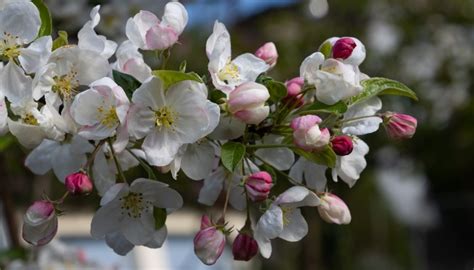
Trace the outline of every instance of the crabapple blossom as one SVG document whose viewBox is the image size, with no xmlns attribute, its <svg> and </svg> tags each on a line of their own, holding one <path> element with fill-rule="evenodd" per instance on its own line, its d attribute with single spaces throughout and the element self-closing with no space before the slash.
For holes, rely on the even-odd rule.
<svg viewBox="0 0 474 270">
<path fill-rule="evenodd" d="M 269 65 L 270 67 L 274 67 L 276 65 L 278 58 L 278 52 L 276 47 L 274 43 L 272 42 L 267 42 L 258 49 L 255 53 L 256 56 L 261 59 L 265 61 L 265 63 Z"/>
<path fill-rule="evenodd" d="M 330 135 L 328 128 L 321 129 L 318 124 L 322 121 L 318 116 L 314 115 L 306 115 L 304 116 L 298 117 L 292 120 L 290 127 L 293 129 L 293 133 L 294 143 L 299 147 L 307 151 L 316 151 L 326 146 L 329 142 Z"/>
<path fill-rule="evenodd" d="M 91 235 L 95 238 L 103 238 L 110 234 L 120 232 L 132 245 L 146 245 L 152 239 L 155 232 L 155 219 L 153 215 L 154 207 L 165 209 L 177 209 L 181 207 L 183 203 L 182 198 L 176 191 L 170 188 L 166 184 L 153 180 L 140 178 L 133 181 L 131 185 L 123 183 L 117 184 L 111 187 L 102 198 L 101 207 L 95 214 L 92 220 L 91 227 Z"/>
<path fill-rule="evenodd" d="M 254 237 L 258 244 L 260 252 L 264 258 L 269 258 L 272 252 L 271 240 L 278 237 L 287 241 L 294 242 L 301 240 L 308 233 L 308 225 L 301 213 L 299 207 L 308 206 L 317 206 L 320 204 L 320 200 L 317 195 L 306 188 L 301 186 L 293 186 L 278 196 L 265 213 L 259 219 L 255 229 Z"/>
<path fill-rule="evenodd" d="M 369 151 L 369 147 L 365 142 L 355 136 L 353 139 L 353 150 L 350 155 L 342 156 L 338 156 L 336 160 L 336 167 L 332 171 L 332 177 L 335 182 L 337 182 L 338 177 L 342 179 L 345 182 L 351 187 L 355 185 L 356 181 L 360 178 L 360 173 L 364 170 L 367 165 L 367 163 L 364 157 Z"/>
<path fill-rule="evenodd" d="M 254 257 L 258 252 L 258 245 L 254 238 L 250 235 L 249 234 L 244 232 L 240 232 L 233 242 L 232 252 L 234 257 L 234 260 L 244 261 L 248 261 Z"/>
<path fill-rule="evenodd" d="M 332 57 L 336 59 L 341 59 L 345 63 L 350 64 L 355 66 L 359 66 L 364 60 L 366 56 L 366 51 L 365 47 L 359 39 L 352 37 L 343 37 L 336 40 L 332 47 Z"/>
<path fill-rule="evenodd" d="M 265 102 L 269 99 L 270 95 L 267 88 L 260 84 L 253 82 L 246 82 L 239 86 L 229 94 L 229 99 L 227 103 L 229 111 L 232 114 L 243 122 L 249 124 L 258 124 L 264 120 L 268 116 L 269 112 L 269 106 L 265 106 Z"/>
<path fill-rule="evenodd" d="M 68 175 L 65 179 L 65 182 L 66 188 L 71 194 L 75 195 L 79 195 L 88 194 L 92 191 L 93 187 L 92 183 L 89 177 L 86 173 L 82 172 L 79 172 Z"/>
<path fill-rule="evenodd" d="M 50 201 L 41 200 L 33 203 L 27 210 L 23 218 L 23 222 L 22 235 L 23 239 L 29 243 L 36 246 L 41 246 L 46 244 L 50 242 L 57 233 L 58 225 L 58 221 L 54 206 Z"/>
<path fill-rule="evenodd" d="M 266 200 L 270 192 L 270 190 L 273 185 L 272 177 L 269 173 L 264 171 L 260 171 L 252 174 L 248 176 L 245 180 L 245 188 L 247 192 L 249 199 L 255 202 Z"/>
<path fill-rule="evenodd" d="M 211 75 L 212 81 L 216 88 L 226 93 L 229 93 L 244 82 L 254 82 L 259 75 L 269 69 L 269 65 L 263 60 L 250 53 L 246 53 L 239 56 L 233 60 L 231 60 L 231 50 L 230 35 L 224 25 L 216 20 L 214 27 L 213 32 L 209 37 L 206 44 L 206 52 L 209 59 L 208 69 Z"/>
<path fill-rule="evenodd" d="M 417 119 L 409 115 L 398 113 L 388 112 L 383 115 L 385 127 L 390 138 L 397 139 L 408 139 L 412 137 L 416 131 L 417 123 Z"/>
<path fill-rule="evenodd" d="M 201 227 L 199 231 L 194 238 L 194 251 L 197 256 L 204 264 L 209 265 L 213 265 L 219 258 L 221 256 L 225 246 L 226 241 L 224 232 L 211 222 L 209 218 L 205 215 L 203 215 L 201 221 Z"/>
<path fill-rule="evenodd" d="M 130 40 L 125 40 L 118 48 L 116 54 L 117 61 L 113 65 L 114 69 L 127 74 L 131 75 L 135 78 L 142 83 L 152 76 L 151 73 L 151 68 L 144 62 L 143 55 L 138 51 L 138 47 L 133 44 Z"/>
<path fill-rule="evenodd" d="M 342 224 L 349 224 L 351 220 L 351 215 L 349 210 L 346 204 L 337 196 L 331 193 L 326 192 L 320 199 L 321 204 L 317 207 L 320 215 L 322 219 L 329 223 L 333 223 L 341 225 Z"/>
<path fill-rule="evenodd" d="M 152 13 L 148 11 L 141 11 L 132 18 L 127 21 L 126 28 L 126 34 L 129 40 L 137 47 L 144 50 L 163 50 L 168 48 L 175 44 L 178 40 L 179 36 L 183 31 L 188 21 L 188 15 L 186 10 L 183 5 L 178 2 L 169 2 L 165 7 L 164 14 L 161 21 Z"/>
</svg>

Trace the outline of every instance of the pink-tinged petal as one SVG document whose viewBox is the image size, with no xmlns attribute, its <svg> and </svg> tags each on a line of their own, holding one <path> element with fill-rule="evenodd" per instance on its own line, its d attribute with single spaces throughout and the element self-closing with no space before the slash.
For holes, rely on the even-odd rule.
<svg viewBox="0 0 474 270">
<path fill-rule="evenodd" d="M 173 28 L 159 24 L 149 29 L 146 33 L 145 39 L 146 49 L 151 50 L 162 50 L 166 49 L 170 47 L 178 41 L 178 35 Z"/>
</svg>

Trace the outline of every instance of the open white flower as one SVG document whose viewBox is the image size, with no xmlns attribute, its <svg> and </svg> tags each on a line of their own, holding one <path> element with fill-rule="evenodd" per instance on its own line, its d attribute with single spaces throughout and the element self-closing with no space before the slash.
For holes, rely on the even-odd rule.
<svg viewBox="0 0 474 270">
<path fill-rule="evenodd" d="M 207 100 L 207 97 L 203 94 L 205 85 L 194 81 L 183 81 L 175 84 L 164 90 L 163 82 L 158 77 L 152 77 L 140 86 L 133 94 L 132 100 L 134 104 L 130 110 L 128 127 L 130 135 L 138 139 L 145 137 L 142 147 L 150 164 L 157 166 L 166 166 L 174 159 L 179 149 L 182 145 L 195 142 L 207 134 L 210 126 L 214 125 L 215 104 Z"/>
<path fill-rule="evenodd" d="M 342 128 L 342 132 L 346 134 L 355 135 L 363 135 L 371 133 L 377 131 L 380 125 L 383 121 L 381 117 L 375 115 L 382 107 L 382 103 L 379 97 L 374 97 L 364 101 L 356 104 L 352 106 L 344 113 L 343 120 L 344 121 Z M 350 119 L 355 119 L 357 120 L 346 121 Z M 368 117 L 366 118 L 360 118 L 362 117 Z"/>
<path fill-rule="evenodd" d="M 136 46 L 144 50 L 163 50 L 168 48 L 175 44 L 178 40 L 179 36 L 183 31 L 188 21 L 188 15 L 186 10 L 183 5 L 178 2 L 169 2 L 165 7 L 164 14 L 161 21 L 152 13 L 148 11 L 141 11 L 132 18 L 127 21 L 126 28 L 126 34 L 129 40 Z"/>
<path fill-rule="evenodd" d="M 351 187 L 355 185 L 356 181 L 360 178 L 360 174 L 365 168 L 367 164 L 365 159 L 365 155 L 369 152 L 369 147 L 365 142 L 355 136 L 353 139 L 353 150 L 350 155 L 342 156 L 338 156 L 336 162 L 336 167 L 332 171 L 332 176 L 334 181 L 337 182 L 338 176 Z"/>
<path fill-rule="evenodd" d="M 129 107 L 129 101 L 123 89 L 115 83 L 112 79 L 106 77 L 92 83 L 89 89 L 77 95 L 74 100 L 71 107 L 71 112 L 74 119 L 77 123 L 83 126 L 80 130 L 78 134 L 87 139 L 94 140 L 101 140 L 112 136 L 116 134 L 116 130 L 120 125 L 124 126 L 126 122 L 127 114 Z M 127 132 L 127 129 L 120 129 L 121 132 Z"/>
<path fill-rule="evenodd" d="M 360 84 L 361 74 L 358 68 L 335 59 L 328 59 L 324 60 L 324 56 L 321 52 L 316 52 L 306 58 L 300 66 L 300 76 L 304 78 L 310 84 L 314 85 L 316 88 L 316 97 L 318 101 L 330 105 L 334 104 L 341 100 L 345 100 L 360 93 L 363 89 Z"/>
<path fill-rule="evenodd" d="M 39 146 L 34 149 L 28 156 L 25 162 L 25 166 L 29 168 L 34 174 L 42 175 L 52 169 L 59 181 L 64 182 L 67 175 L 76 172 L 83 167 L 83 166 L 87 161 L 86 153 L 89 153 L 93 151 L 93 146 L 85 139 L 79 136 L 75 136 L 64 142 L 60 142 L 47 139 L 44 139 Z"/>
<path fill-rule="evenodd" d="M 79 48 L 86 50 L 93 51 L 97 53 L 106 59 L 110 58 L 114 53 L 118 45 L 114 42 L 101 35 L 97 35 L 94 29 L 99 23 L 101 18 L 99 13 L 100 5 L 97 5 L 91 10 L 90 15 L 91 20 L 87 21 L 78 33 L 78 44 Z"/>
<path fill-rule="evenodd" d="M 209 37 L 206 44 L 206 52 L 209 59 L 209 63 L 208 68 L 211 75 L 214 86 L 218 89 L 228 93 L 244 82 L 251 82 L 255 81 L 258 75 L 266 71 L 270 68 L 263 60 L 250 53 L 246 53 L 239 56 L 233 60 L 231 58 L 231 48 L 230 35 L 223 23 L 216 21 L 214 25 L 213 33 Z"/>
<path fill-rule="evenodd" d="M 269 258 L 272 251 L 271 241 L 270 240 L 278 237 L 287 241 L 294 242 L 301 240 L 308 233 L 308 225 L 299 208 L 305 206 L 317 206 L 320 204 L 320 200 L 316 194 L 304 187 L 300 186 L 294 186 L 278 196 L 265 213 L 260 218 L 254 231 L 254 237 L 258 244 L 260 252 L 264 258 Z"/>
<path fill-rule="evenodd" d="M 152 76 L 151 72 L 151 68 L 144 62 L 143 55 L 138 51 L 138 47 L 133 44 L 130 40 L 126 40 L 121 44 L 117 50 L 116 55 L 117 61 L 113 64 L 113 68 L 121 72 L 128 74 L 132 76 L 142 83 Z"/>
<path fill-rule="evenodd" d="M 44 96 L 47 102 L 57 108 L 62 104 L 66 103 L 70 104 L 75 95 L 79 92 L 79 87 L 90 84 L 95 81 L 105 77 L 109 74 L 111 69 L 107 60 L 96 52 L 82 49 L 77 46 L 72 46 L 59 47 L 52 53 L 46 65 L 37 72 L 33 81 L 33 99 L 38 100 Z"/>
<path fill-rule="evenodd" d="M 142 178 L 135 180 L 130 186 L 123 183 L 114 185 L 106 193 L 102 199 L 101 207 L 96 213 L 93 218 L 91 226 L 91 235 L 95 238 L 103 238 L 113 233 L 120 232 L 128 242 L 134 245 L 145 245 L 153 240 L 155 229 L 154 207 L 164 209 L 177 209 L 181 207 L 183 203 L 182 197 L 174 190 L 170 188 L 165 184 L 160 182 Z"/>
</svg>

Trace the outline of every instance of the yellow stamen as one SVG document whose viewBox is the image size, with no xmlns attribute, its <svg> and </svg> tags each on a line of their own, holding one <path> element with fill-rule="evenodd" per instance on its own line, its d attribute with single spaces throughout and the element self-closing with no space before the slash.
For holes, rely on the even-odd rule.
<svg viewBox="0 0 474 270">
<path fill-rule="evenodd" d="M 38 126 L 39 125 L 38 121 L 31 113 L 27 113 L 22 119 L 23 123 L 30 125 Z"/>
<path fill-rule="evenodd" d="M 168 107 L 166 106 L 161 108 L 157 111 L 155 111 L 155 123 L 157 127 L 161 127 L 172 128 L 173 124 L 175 123 L 176 119 L 178 116 L 178 114 Z"/>
<path fill-rule="evenodd" d="M 240 76 L 238 67 L 233 63 L 232 62 L 228 62 L 218 73 L 218 77 L 223 81 L 227 83 L 231 82 L 230 81 L 238 79 L 239 77 Z"/>
<path fill-rule="evenodd" d="M 143 211 L 147 211 L 148 209 L 151 205 L 151 203 L 147 201 L 144 201 L 142 193 L 138 193 L 130 192 L 130 193 L 123 197 L 118 200 L 121 202 L 121 206 L 122 214 L 125 215 L 125 214 L 133 218 L 140 218 Z"/>
<path fill-rule="evenodd" d="M 9 33 L 4 32 L 4 36 L 2 40 L 0 40 L 0 55 L 11 60 L 18 57 L 20 54 L 21 45 L 18 44 L 18 36 L 14 36 Z"/>
<path fill-rule="evenodd" d="M 53 79 L 55 83 L 52 87 L 52 91 L 56 93 L 65 101 L 70 101 L 74 96 L 77 92 L 77 88 L 79 87 L 79 82 L 76 78 L 77 74 L 77 72 L 72 71 L 68 73 L 68 74 L 60 76 L 54 76 Z"/>
<path fill-rule="evenodd" d="M 97 109 L 99 114 L 100 123 L 108 128 L 112 128 L 118 124 L 119 120 L 116 111 L 116 107 L 112 106 L 107 109 L 103 109 L 105 108 L 101 106 Z"/>
</svg>

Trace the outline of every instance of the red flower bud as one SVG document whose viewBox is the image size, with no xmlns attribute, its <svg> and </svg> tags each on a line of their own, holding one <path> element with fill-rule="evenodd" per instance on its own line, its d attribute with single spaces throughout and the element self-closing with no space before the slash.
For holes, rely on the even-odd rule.
<svg viewBox="0 0 474 270">
<path fill-rule="evenodd" d="M 331 144 L 332 148 L 337 155 L 342 156 L 349 155 L 353 150 L 353 143 L 351 137 L 344 135 L 340 135 L 342 136 L 337 136 L 332 139 Z"/>
<path fill-rule="evenodd" d="M 93 188 L 93 185 L 89 177 L 85 173 L 81 172 L 76 172 L 78 173 L 74 173 L 67 176 L 65 182 L 66 187 L 69 192 L 74 195 L 80 195 L 87 194 L 91 192 Z"/>
<path fill-rule="evenodd" d="M 255 202 L 262 201 L 268 198 L 269 193 L 272 186 L 272 178 L 270 174 L 264 171 L 261 171 L 248 176 L 245 182 L 245 186 L 248 195 L 251 200 Z"/>
<path fill-rule="evenodd" d="M 342 59 L 346 59 L 351 56 L 352 53 L 356 45 L 355 41 L 351 38 L 339 38 L 335 43 L 333 47 L 333 57 L 337 59 L 337 58 Z"/>
<path fill-rule="evenodd" d="M 248 261 L 254 257 L 257 254 L 258 250 L 258 245 L 256 241 L 251 235 L 244 233 L 239 233 L 239 234 L 235 239 L 233 243 L 232 254 L 233 252 L 234 260 L 243 261 Z"/>
<path fill-rule="evenodd" d="M 416 131 L 417 123 L 417 119 L 409 115 L 389 112 L 388 112 L 383 115 L 384 122 L 388 135 L 393 139 L 407 139 L 412 138 Z"/>
</svg>

